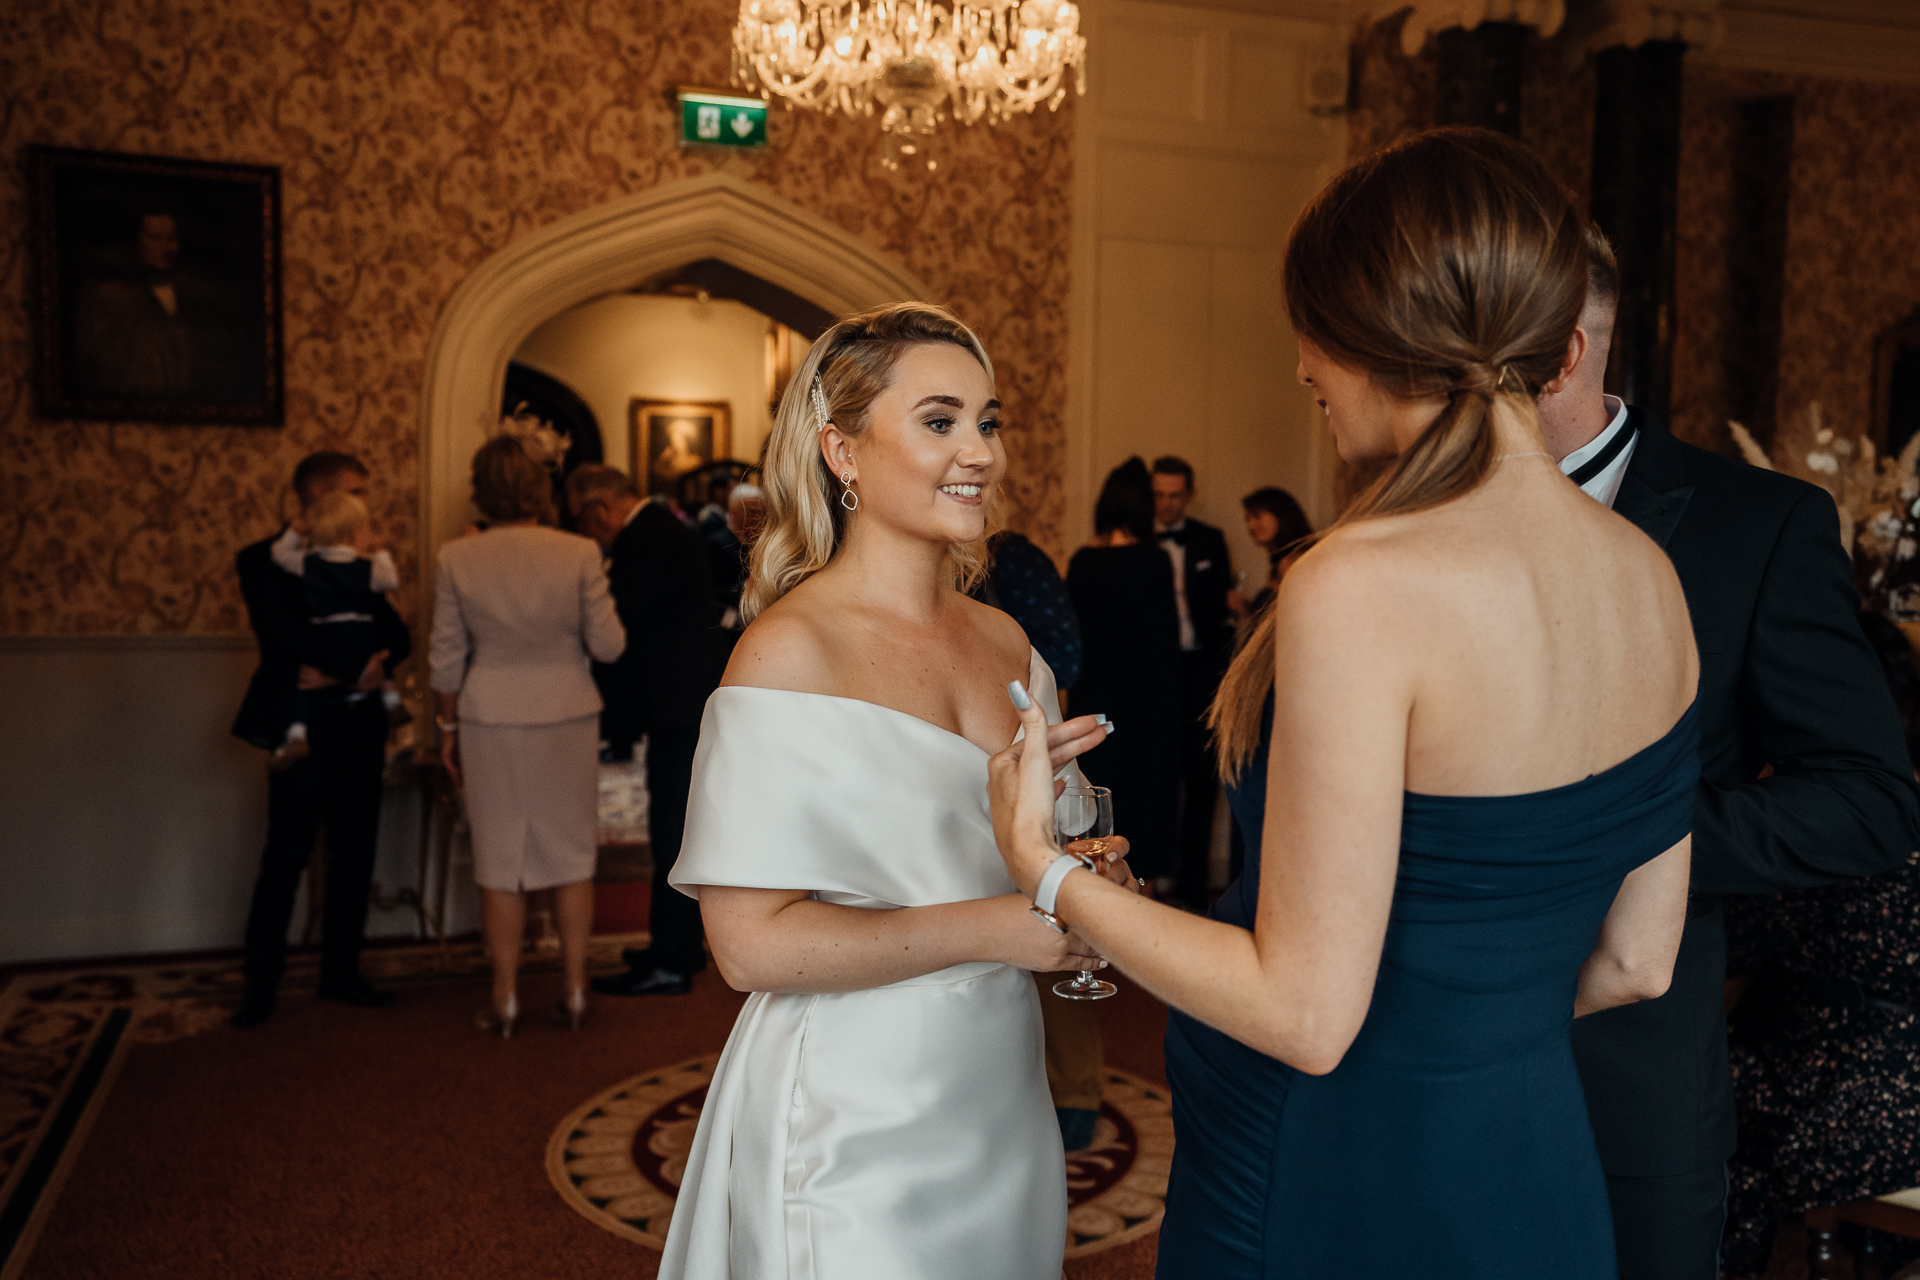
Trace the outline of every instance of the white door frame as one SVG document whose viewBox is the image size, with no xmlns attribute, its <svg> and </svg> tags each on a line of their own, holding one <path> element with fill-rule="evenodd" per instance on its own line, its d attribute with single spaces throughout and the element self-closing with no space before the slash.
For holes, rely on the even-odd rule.
<svg viewBox="0 0 1920 1280">
<path fill-rule="evenodd" d="M 717 258 L 797 294 L 837 317 L 893 301 L 926 299 L 927 290 L 900 261 L 763 187 L 722 172 L 710 172 L 590 208 L 516 240 L 475 269 L 452 295 L 436 326 L 428 351 L 421 414 L 421 565 L 430 566 L 439 545 L 459 533 L 470 518 L 469 462 L 497 422 L 507 363 L 529 333 L 556 314 L 605 293 L 625 289 L 652 275 L 707 258 Z M 431 612 L 431 573 L 422 572 L 421 619 Z"/>
</svg>

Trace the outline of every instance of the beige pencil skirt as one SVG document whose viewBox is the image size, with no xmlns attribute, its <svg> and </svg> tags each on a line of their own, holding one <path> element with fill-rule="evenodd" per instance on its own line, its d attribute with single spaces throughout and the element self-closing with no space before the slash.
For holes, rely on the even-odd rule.
<svg viewBox="0 0 1920 1280">
<path fill-rule="evenodd" d="M 556 723 L 537 725 L 493 725 L 462 721 L 460 749 L 477 884 L 485 888 L 507 891 L 539 889 L 591 879 L 596 869 L 598 822 L 598 715 L 590 715 Z"/>
</svg>

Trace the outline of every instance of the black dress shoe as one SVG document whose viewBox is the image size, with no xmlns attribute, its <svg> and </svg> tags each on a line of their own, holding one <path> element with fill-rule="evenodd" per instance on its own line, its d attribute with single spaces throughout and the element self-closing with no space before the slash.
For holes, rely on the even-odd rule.
<svg viewBox="0 0 1920 1280">
<path fill-rule="evenodd" d="M 249 1029 L 259 1026 L 267 1020 L 274 1010 L 276 1003 L 275 992 L 256 993 L 250 992 L 244 996 L 240 1005 L 230 1017 L 230 1024 L 239 1029 Z"/>
<path fill-rule="evenodd" d="M 690 977 L 659 968 L 647 970 L 631 970 L 625 974 L 597 976 L 589 982 L 593 990 L 602 994 L 621 996 L 660 995 L 684 995 L 690 993 L 692 984 Z"/>
<path fill-rule="evenodd" d="M 319 986 L 317 994 L 322 999 L 337 1000 L 361 1008 L 387 1008 L 395 1005 L 395 997 L 389 992 L 375 988 L 363 978 L 334 982 L 324 982 Z"/>
</svg>

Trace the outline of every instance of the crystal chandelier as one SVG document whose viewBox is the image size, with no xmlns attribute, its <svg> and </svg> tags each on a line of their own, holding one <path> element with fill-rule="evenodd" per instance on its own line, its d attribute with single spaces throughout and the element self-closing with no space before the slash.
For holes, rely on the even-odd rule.
<svg viewBox="0 0 1920 1280">
<path fill-rule="evenodd" d="M 1070 0 L 742 0 L 734 33 L 733 73 L 736 82 L 814 110 L 870 114 L 878 101 L 886 147 L 882 160 L 890 169 L 913 157 L 935 167 L 925 145 L 937 124 L 949 117 L 969 126 L 984 117 L 992 125 L 1044 103 L 1055 110 L 1066 97 L 1065 75 L 1071 68 L 1077 93 L 1085 94 L 1085 38 L 1078 34 L 1079 11 Z"/>
</svg>

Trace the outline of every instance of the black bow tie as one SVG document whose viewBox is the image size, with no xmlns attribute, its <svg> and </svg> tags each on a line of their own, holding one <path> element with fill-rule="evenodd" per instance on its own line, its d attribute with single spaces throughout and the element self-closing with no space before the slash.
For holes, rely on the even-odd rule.
<svg viewBox="0 0 1920 1280">
<path fill-rule="evenodd" d="M 1170 529 L 1159 532 L 1157 537 L 1160 542 L 1172 542 L 1184 546 L 1187 536 L 1187 528 L 1183 525 L 1177 529 Z"/>
<path fill-rule="evenodd" d="M 1577 485 L 1583 486 L 1607 468 L 1619 455 L 1637 434 L 1637 426 L 1630 421 L 1623 426 L 1600 452 L 1569 474 L 1569 478 Z"/>
</svg>

